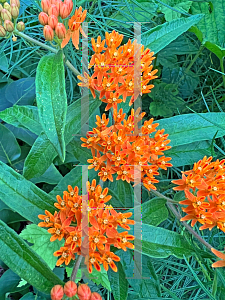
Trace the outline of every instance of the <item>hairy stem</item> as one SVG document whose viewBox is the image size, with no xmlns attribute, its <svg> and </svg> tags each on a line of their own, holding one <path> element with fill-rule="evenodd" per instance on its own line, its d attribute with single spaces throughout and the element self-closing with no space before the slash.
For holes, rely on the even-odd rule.
<svg viewBox="0 0 225 300">
<path fill-rule="evenodd" d="M 151 191 L 152 193 L 159 197 L 163 198 L 167 200 L 167 205 L 168 207 L 172 212 L 176 218 L 180 220 L 182 217 L 179 211 L 170 203 L 171 199 L 156 191 L 152 190 Z M 186 229 L 197 239 L 203 244 L 211 251 L 212 245 L 211 245 L 204 240 L 200 235 L 193 230 L 191 226 L 188 225 L 185 221 L 181 221 L 181 222 Z"/>
<path fill-rule="evenodd" d="M 78 270 L 83 257 L 82 255 L 79 255 L 74 266 L 71 276 L 71 281 L 75 281 Z"/>
<path fill-rule="evenodd" d="M 35 44 L 45 49 L 54 53 L 57 53 L 58 51 L 58 50 L 43 43 L 39 41 L 34 39 L 27 35 L 21 32 L 17 31 L 16 31 L 13 33 L 25 39 L 31 43 Z M 77 69 L 76 69 L 67 59 L 65 63 L 69 69 L 76 75 L 81 75 Z M 66 57 L 64 56 L 63 56 L 64 58 Z"/>
</svg>

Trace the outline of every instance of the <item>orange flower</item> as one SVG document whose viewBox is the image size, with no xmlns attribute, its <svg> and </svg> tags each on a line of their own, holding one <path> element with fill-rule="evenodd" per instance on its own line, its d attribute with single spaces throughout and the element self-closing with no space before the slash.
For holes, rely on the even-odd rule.
<svg viewBox="0 0 225 300">
<path fill-rule="evenodd" d="M 102 260 L 103 266 L 106 271 L 108 271 L 108 264 L 114 272 L 117 272 L 117 267 L 114 262 L 115 260 L 116 262 L 120 261 L 120 258 L 112 252 L 107 251 L 107 252 L 104 253 L 103 256 Z"/>
<path fill-rule="evenodd" d="M 73 17 L 68 21 L 69 28 L 67 31 L 65 39 L 63 40 L 61 44 L 61 48 L 64 48 L 68 43 L 71 37 L 72 39 L 73 44 L 77 50 L 78 48 L 79 50 L 78 44 L 79 46 L 79 33 L 80 33 L 85 37 L 87 37 L 83 30 L 82 31 L 81 23 L 85 20 L 87 12 L 87 10 L 84 10 L 82 14 L 82 7 L 80 6 L 78 10 L 77 8 Z"/>
<path fill-rule="evenodd" d="M 60 266 L 61 264 L 65 262 L 66 266 L 67 265 L 70 263 L 71 259 L 75 259 L 74 253 L 73 255 L 71 252 L 72 251 L 69 251 L 68 247 L 61 247 L 60 250 L 55 251 L 53 254 L 53 255 L 57 257 L 60 256 L 61 256 L 58 260 L 56 264 L 56 266 Z"/>
<path fill-rule="evenodd" d="M 223 260 L 220 260 L 212 264 L 213 269 L 214 268 L 221 267 L 225 267 L 225 254 L 213 248 L 211 248 L 211 251 L 218 257 L 222 259 Z"/>
<path fill-rule="evenodd" d="M 37 225 L 40 227 L 52 227 L 54 225 L 57 214 L 57 212 L 54 213 L 54 217 L 48 210 L 45 210 L 45 214 L 47 215 L 38 215 L 38 218 L 44 221 L 45 222 L 41 222 Z"/>
</svg>

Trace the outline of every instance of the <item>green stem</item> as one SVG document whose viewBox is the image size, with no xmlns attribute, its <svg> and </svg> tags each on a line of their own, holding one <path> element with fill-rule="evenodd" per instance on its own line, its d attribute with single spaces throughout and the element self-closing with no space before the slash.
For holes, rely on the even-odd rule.
<svg viewBox="0 0 225 300">
<path fill-rule="evenodd" d="M 35 44 L 45 49 L 54 53 L 57 53 L 58 51 L 58 50 L 43 43 L 39 41 L 34 39 L 27 35 L 23 33 L 18 31 L 14 31 L 14 34 L 21 37 L 25 39 L 31 43 Z M 67 60 L 65 63 L 70 70 L 76 75 L 81 75 L 77 69 Z M 65 59 L 65 56 L 64 57 Z"/>
<path fill-rule="evenodd" d="M 221 72 L 224 74 L 222 74 L 224 89 L 225 87 L 225 76 L 224 71 L 223 58 L 221 58 L 220 61 Z"/>
</svg>

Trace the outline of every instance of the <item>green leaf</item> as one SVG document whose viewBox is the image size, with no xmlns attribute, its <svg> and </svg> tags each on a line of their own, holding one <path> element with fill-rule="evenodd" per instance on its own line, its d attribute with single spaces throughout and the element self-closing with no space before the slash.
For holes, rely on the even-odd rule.
<svg viewBox="0 0 225 300">
<path fill-rule="evenodd" d="M 20 280 L 20 277 L 15 273 L 12 270 L 8 269 L 8 270 L 4 272 L 0 279 L 0 300 L 4 300 L 6 299 L 6 295 L 4 295 L 8 292 L 11 292 L 16 289 L 17 286 Z"/>
<path fill-rule="evenodd" d="M 7 123 L 19 128 L 26 128 L 30 130 L 32 132 L 38 135 L 41 133 L 41 129 L 39 120 L 38 111 L 37 107 L 33 106 L 19 106 L 15 105 L 12 107 L 8 108 L 1 112 L 0 113 L 0 118 Z"/>
<path fill-rule="evenodd" d="M 29 153 L 25 162 L 24 171 L 24 176 L 28 179 L 35 178 L 33 177 L 38 177 L 44 173 L 49 167 L 57 155 L 56 151 L 47 137 L 44 133 L 41 133 L 35 142 Z M 65 139 L 66 145 L 72 140 L 75 134 L 78 134 L 81 128 L 81 124 L 84 124 L 93 113 L 97 107 L 99 107 L 102 102 L 97 99 L 93 100 L 93 99 L 89 101 L 89 111 L 85 110 L 84 114 L 82 116 L 83 119 L 81 121 L 81 100 L 79 99 L 68 107 L 67 121 L 65 129 Z"/>
<path fill-rule="evenodd" d="M 28 181 L 21 175 L 16 172 L 11 168 L 4 163 L 0 162 L 0 199 L 4 202 L 13 210 L 17 212 L 22 216 L 28 220 L 37 224 L 41 221 L 38 218 L 38 214 L 43 214 L 44 210 L 48 210 L 53 214 L 55 210 L 54 204 L 54 200 L 47 194 L 32 183 Z"/>
<path fill-rule="evenodd" d="M 191 8 L 191 12 L 194 14 L 198 14 L 200 13 L 205 15 L 200 22 L 196 26 L 191 28 L 191 31 L 195 33 L 201 42 L 220 59 L 225 56 L 225 49 L 224 45 L 225 35 L 225 9 L 223 0 L 213 0 L 209 2 L 199 2 L 193 1 Z"/>
<path fill-rule="evenodd" d="M 211 154 L 211 145 L 209 141 L 202 141 L 198 142 L 195 142 L 188 144 L 173 147 L 167 151 L 166 152 L 166 156 L 173 158 L 170 162 L 173 164 L 173 167 L 177 167 L 187 165 L 192 165 L 197 161 L 201 159 L 205 156 L 210 156 Z"/>
<path fill-rule="evenodd" d="M 32 146 L 35 141 L 37 137 L 38 136 L 30 131 L 31 130 L 21 128 L 17 128 L 14 126 L 6 123 L 6 124 L 3 125 L 10 130 L 16 138 L 21 140 L 28 144 L 28 145 Z"/>
<path fill-rule="evenodd" d="M 120 262 L 118 262 L 117 265 L 118 271 L 116 272 L 112 271 L 110 267 L 108 273 L 108 274 L 111 287 L 114 299 L 117 300 L 125 300 L 127 299 L 128 291 L 128 286 L 129 286 L 128 282 L 126 278 L 126 275 Z"/>
<path fill-rule="evenodd" d="M 54 256 L 53 255 L 54 252 L 58 250 L 62 247 L 64 243 L 63 241 L 59 241 L 57 240 L 53 242 L 50 241 L 51 235 L 46 229 L 39 227 L 34 224 L 30 224 L 32 225 L 27 225 L 25 229 L 20 233 L 20 236 L 24 239 L 33 244 L 35 244 L 30 247 L 48 264 L 49 268 L 53 270 L 56 264 L 58 258 Z"/>
<path fill-rule="evenodd" d="M 199 141 L 208 140 L 212 140 L 216 132 L 217 132 L 216 138 L 220 137 L 225 135 L 225 113 L 221 112 L 216 113 L 212 112 L 207 113 L 203 113 L 195 114 L 195 113 L 179 115 L 167 119 L 157 120 L 160 125 L 156 128 L 165 129 L 165 133 L 169 133 L 169 138 L 171 141 L 169 145 L 173 147 L 181 145 L 188 144 Z"/>
<path fill-rule="evenodd" d="M 30 181 L 36 184 L 41 182 L 46 183 L 53 185 L 58 184 L 63 177 L 58 170 L 54 165 L 55 164 L 51 164 L 50 166 L 44 174 L 37 178 L 32 178 Z"/>
<path fill-rule="evenodd" d="M 172 21 L 172 20 L 180 18 L 183 12 L 187 14 L 192 3 L 192 1 L 183 0 L 185 1 L 179 0 L 163 0 L 163 3 L 166 4 L 171 7 L 171 8 L 161 5 L 161 10 L 165 15 L 166 22 L 167 21 Z"/>
<path fill-rule="evenodd" d="M 167 22 L 161 25 L 159 25 L 151 29 L 146 32 L 141 36 L 142 40 L 142 44 L 146 47 L 150 48 L 154 53 L 157 53 L 164 48 L 179 36 L 185 32 L 192 26 L 196 24 L 202 19 L 203 15 L 197 15 L 186 18 L 182 18 L 175 20 L 170 21 L 172 22 Z"/>
<path fill-rule="evenodd" d="M 156 298 L 161 296 L 159 281 L 156 274 L 153 266 L 151 262 L 150 258 L 145 255 L 141 255 L 140 261 L 136 261 L 133 254 L 133 251 L 129 250 L 125 252 L 121 250 L 115 252 L 120 258 L 128 281 L 131 286 L 139 295 L 138 299 L 144 297 L 150 299 L 154 297 Z M 137 278 L 134 277 L 137 276 Z"/>
<path fill-rule="evenodd" d="M 38 65 L 36 79 L 36 90 L 37 98 L 36 98 L 38 109 L 39 114 L 40 122 L 46 135 L 56 150 L 58 154 L 62 161 L 66 160 L 65 159 L 65 145 L 64 134 L 66 121 L 67 105 L 67 97 L 65 89 L 65 75 L 63 59 L 63 52 L 59 51 L 58 53 L 42 57 Z"/>
<path fill-rule="evenodd" d="M 51 270 L 45 262 L 25 243 L 23 239 L 18 236 L 16 232 L 8 227 L 5 223 L 0 220 L 0 249 L 1 247 L 0 257 L 8 266 L 13 272 L 15 272 L 22 278 L 28 282 L 42 292 L 50 293 L 50 291 L 54 285 L 58 284 L 62 285 L 63 283 Z"/>
<path fill-rule="evenodd" d="M 70 153 L 80 162 L 85 165 L 89 165 L 88 164 L 87 160 L 91 158 L 92 158 L 91 150 L 83 147 L 81 147 L 82 142 L 83 143 L 80 139 L 80 137 L 74 137 L 72 141 L 68 144 L 66 150 Z"/>
<path fill-rule="evenodd" d="M 26 221 L 26 219 L 25 219 L 18 214 L 19 213 L 14 212 L 10 209 L 4 209 L 0 211 L 0 220 L 1 220 L 7 224 L 11 224 L 23 221 Z"/>
<path fill-rule="evenodd" d="M 135 251 L 141 252 L 141 253 L 151 257 L 164 258 L 169 257 L 167 256 L 173 255 L 179 258 L 183 258 L 183 255 L 188 256 L 188 257 L 194 254 L 194 250 L 192 248 L 182 235 L 175 232 L 158 227 L 152 226 L 153 225 L 141 224 L 140 229 L 142 225 L 142 240 L 137 235 L 135 238 Z M 141 237 L 141 232 L 140 235 Z"/>
<path fill-rule="evenodd" d="M 21 153 L 21 150 L 19 145 L 15 137 L 11 131 L 7 128 L 4 125 L 0 124 L 0 160 L 5 163 L 10 163 L 20 157 Z"/>
<path fill-rule="evenodd" d="M 8 71 L 8 60 L 4 52 L 1 52 L 0 55 L 0 70 L 4 71 L 6 74 Z"/>
</svg>

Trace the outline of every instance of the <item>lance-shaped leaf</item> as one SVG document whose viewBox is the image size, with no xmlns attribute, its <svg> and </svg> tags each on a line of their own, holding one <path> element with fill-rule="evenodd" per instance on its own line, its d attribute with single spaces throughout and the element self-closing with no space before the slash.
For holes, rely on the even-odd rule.
<svg viewBox="0 0 225 300">
<path fill-rule="evenodd" d="M 43 214 L 44 210 L 49 210 L 52 214 L 55 211 L 53 198 L 40 189 L 34 184 L 27 180 L 21 175 L 16 172 L 11 168 L 4 163 L 0 162 L 0 199 L 12 209 L 28 220 L 37 224 L 41 221 L 38 218 L 38 214 Z"/>
<path fill-rule="evenodd" d="M 67 104 L 67 98 L 65 88 L 65 76 L 64 71 L 63 56 L 62 51 L 57 52 L 59 53 L 42 57 L 38 65 L 36 79 L 36 87 L 37 103 L 40 121 L 43 128 L 44 132 L 56 150 L 58 154 L 63 162 L 65 158 L 65 146 L 64 133 L 66 120 Z"/>
<path fill-rule="evenodd" d="M 110 269 L 109 267 L 108 274 L 109 278 L 111 287 L 115 300 L 125 300 L 127 299 L 128 291 L 128 286 L 129 286 L 128 282 L 126 278 L 126 275 L 120 262 L 117 263 L 118 271 L 116 272 L 112 271 L 111 267 Z"/>
<path fill-rule="evenodd" d="M 19 237 L 15 231 L 8 227 L 5 223 L 0 220 L 0 258 L 10 269 L 32 285 L 37 289 L 42 292 L 46 293 L 50 293 L 53 286 L 57 284 L 63 285 L 63 283 L 51 270 L 42 258 L 35 253 L 24 241 L 23 239 Z"/>
</svg>

